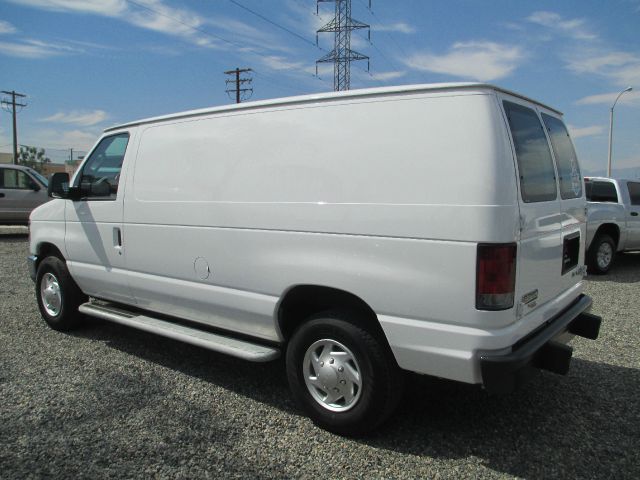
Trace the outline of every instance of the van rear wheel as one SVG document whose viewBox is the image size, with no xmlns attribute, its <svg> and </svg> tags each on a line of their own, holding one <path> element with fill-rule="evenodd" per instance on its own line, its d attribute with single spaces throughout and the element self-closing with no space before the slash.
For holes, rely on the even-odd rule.
<svg viewBox="0 0 640 480">
<path fill-rule="evenodd" d="M 606 274 L 610 269 L 614 259 L 616 249 L 616 245 L 612 237 L 606 234 L 599 234 L 593 241 L 588 253 L 589 259 L 588 265 L 590 273 L 601 275 Z"/>
<path fill-rule="evenodd" d="M 317 425 L 327 430 L 343 435 L 360 435 L 375 429 L 390 416 L 402 396 L 404 384 L 404 373 L 398 367 L 384 338 L 367 324 L 367 320 L 360 313 L 344 311 L 328 311 L 313 316 L 295 331 L 288 346 L 286 355 L 287 375 L 294 398 Z"/>
<path fill-rule="evenodd" d="M 78 306 L 86 301 L 86 297 L 81 291 L 71 276 L 64 261 L 54 256 L 50 256 L 43 259 L 38 266 L 36 278 L 36 295 L 39 309 L 42 317 L 51 328 L 61 331 L 71 330 L 78 325 L 81 315 L 78 311 Z"/>
</svg>

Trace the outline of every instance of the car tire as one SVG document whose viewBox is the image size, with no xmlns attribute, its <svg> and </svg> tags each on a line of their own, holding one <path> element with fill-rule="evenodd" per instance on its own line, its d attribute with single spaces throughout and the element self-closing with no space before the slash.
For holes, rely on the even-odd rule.
<svg viewBox="0 0 640 480">
<path fill-rule="evenodd" d="M 341 435 L 356 436 L 364 434 L 375 429 L 389 417 L 398 405 L 403 393 L 405 376 L 397 364 L 383 334 L 371 326 L 370 319 L 358 312 L 342 311 L 325 311 L 311 317 L 295 331 L 288 345 L 286 355 L 287 378 L 294 398 L 315 424 L 327 430 Z"/>
<path fill-rule="evenodd" d="M 589 273 L 600 275 L 606 274 L 610 269 L 614 260 L 616 249 L 616 245 L 612 237 L 606 234 L 600 234 L 593 240 L 588 253 L 588 263 Z"/>
<path fill-rule="evenodd" d="M 77 327 L 82 317 L 78 310 L 79 305 L 87 301 L 87 297 L 82 292 L 71 276 L 64 261 L 54 256 L 50 256 L 43 259 L 38 266 L 35 285 L 36 294 L 39 310 L 46 323 L 52 328 L 59 331 L 66 331 Z"/>
</svg>

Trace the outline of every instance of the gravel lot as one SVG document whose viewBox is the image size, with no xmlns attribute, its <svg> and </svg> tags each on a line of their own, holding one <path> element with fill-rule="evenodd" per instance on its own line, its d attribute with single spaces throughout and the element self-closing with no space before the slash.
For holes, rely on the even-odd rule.
<svg viewBox="0 0 640 480">
<path fill-rule="evenodd" d="M 374 436 L 358 440 L 344 439 L 318 429 L 297 410 L 289 395 L 282 363 L 252 364 L 98 320 L 89 320 L 85 327 L 69 335 L 50 330 L 39 317 L 26 263 L 27 236 L 5 233 L 0 235 L 0 477 L 117 478 L 151 477 L 192 478 L 281 478 L 285 477 L 380 478 L 640 478 L 640 253 L 621 256 L 608 277 L 588 279 L 587 290 L 594 299 L 594 312 L 606 318 L 599 341 L 576 339 L 571 371 L 566 378 L 543 372 L 518 393 L 501 397 L 489 396 L 478 388 L 435 379 L 413 377 L 400 409 L 388 424 Z"/>
</svg>

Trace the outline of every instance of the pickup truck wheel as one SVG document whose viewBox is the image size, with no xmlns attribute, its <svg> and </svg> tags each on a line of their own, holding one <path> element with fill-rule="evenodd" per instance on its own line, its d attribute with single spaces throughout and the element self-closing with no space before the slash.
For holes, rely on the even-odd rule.
<svg viewBox="0 0 640 480">
<path fill-rule="evenodd" d="M 70 274 L 64 262 L 57 257 L 49 256 L 42 260 L 38 267 L 36 278 L 36 296 L 40 312 L 43 318 L 50 327 L 56 330 L 63 331 L 69 330 L 77 326 L 81 317 L 78 311 L 78 306 L 86 301 L 86 296 L 82 293 Z"/>
<path fill-rule="evenodd" d="M 593 240 L 589 253 L 589 269 L 590 273 L 602 275 L 607 273 L 611 267 L 615 254 L 616 246 L 614 240 L 608 235 L 604 234 L 600 234 Z"/>
<path fill-rule="evenodd" d="M 397 365 L 384 338 L 370 328 L 358 313 L 339 311 L 328 311 L 310 318 L 294 333 L 288 346 L 286 356 L 287 374 L 292 393 L 296 400 L 316 424 L 325 429 L 343 435 L 361 435 L 376 428 L 390 416 L 401 398 L 404 384 L 404 374 Z"/>
</svg>

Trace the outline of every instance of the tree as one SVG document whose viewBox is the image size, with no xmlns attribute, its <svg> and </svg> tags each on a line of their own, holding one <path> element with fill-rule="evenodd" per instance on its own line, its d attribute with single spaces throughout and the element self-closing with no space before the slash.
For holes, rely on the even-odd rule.
<svg viewBox="0 0 640 480">
<path fill-rule="evenodd" d="M 43 173 L 45 164 L 51 163 L 51 160 L 45 156 L 45 150 L 41 148 L 39 149 L 29 146 L 20 146 L 20 149 L 18 157 L 18 163 L 25 166 L 32 168 L 40 173 Z"/>
</svg>

